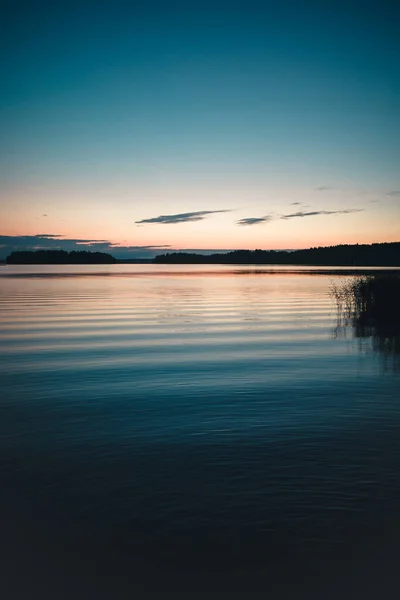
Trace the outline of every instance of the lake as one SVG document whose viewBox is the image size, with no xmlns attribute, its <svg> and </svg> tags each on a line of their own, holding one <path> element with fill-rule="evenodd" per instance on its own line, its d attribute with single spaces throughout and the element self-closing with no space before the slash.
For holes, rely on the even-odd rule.
<svg viewBox="0 0 400 600">
<path fill-rule="evenodd" d="M 329 293 L 331 284 L 350 275 L 318 267 L 146 265 L 44 266 L 0 266 L 0 382 L 1 574 L 6 598 L 159 598 L 278 598 L 397 598 L 400 581 L 400 373 L 397 357 L 379 351 L 371 338 L 356 338 L 351 327 L 338 326 L 335 307 Z"/>
</svg>

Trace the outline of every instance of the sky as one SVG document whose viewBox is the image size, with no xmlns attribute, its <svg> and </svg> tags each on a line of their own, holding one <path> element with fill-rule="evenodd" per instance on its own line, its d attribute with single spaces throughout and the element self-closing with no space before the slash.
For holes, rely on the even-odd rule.
<svg viewBox="0 0 400 600">
<path fill-rule="evenodd" d="M 1 6 L 0 139 L 0 259 L 14 249 L 53 248 L 106 250 L 119 257 L 146 258 L 171 250 L 290 249 L 339 244 L 400 241 L 400 9 L 391 1 L 314 2 L 301 0 L 222 2 L 104 1 L 2 2 Z"/>
</svg>

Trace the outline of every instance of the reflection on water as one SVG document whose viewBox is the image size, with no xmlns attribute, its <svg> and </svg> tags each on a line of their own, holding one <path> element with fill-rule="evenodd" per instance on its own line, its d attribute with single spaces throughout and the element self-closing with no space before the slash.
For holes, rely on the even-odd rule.
<svg viewBox="0 0 400 600">
<path fill-rule="evenodd" d="M 368 351 L 371 349 L 382 357 L 384 368 L 400 372 L 400 330 L 394 324 L 382 323 L 376 323 L 372 325 L 361 323 L 356 318 L 353 323 L 353 328 L 355 337 L 360 340 L 360 348 L 364 351 Z"/>
<path fill-rule="evenodd" d="M 361 323 L 357 318 L 351 319 L 345 322 L 340 318 L 333 329 L 333 337 L 336 339 L 346 339 L 350 336 L 358 341 L 358 347 L 361 353 L 376 353 L 380 360 L 382 367 L 386 371 L 400 372 L 400 333 L 394 326 L 388 325 L 382 326 L 378 324 L 373 325 Z"/>
<path fill-rule="evenodd" d="M 335 274 L 295 273 L 228 267 L 121 265 L 92 267 L 8 267 L 0 272 L 0 407 L 1 549 L 26 577 L 2 566 L 6 580 L 17 591 L 13 597 L 55 597 L 89 597 L 85 587 L 120 597 L 124 588 L 141 599 L 185 587 L 184 597 L 262 597 L 277 586 L 284 597 L 299 597 L 301 589 L 318 597 L 388 597 L 398 583 L 396 565 L 399 558 L 400 440 L 399 375 L 393 370 L 382 370 L 378 352 L 360 352 L 361 331 L 331 339 L 337 316 L 328 291 Z"/>
</svg>

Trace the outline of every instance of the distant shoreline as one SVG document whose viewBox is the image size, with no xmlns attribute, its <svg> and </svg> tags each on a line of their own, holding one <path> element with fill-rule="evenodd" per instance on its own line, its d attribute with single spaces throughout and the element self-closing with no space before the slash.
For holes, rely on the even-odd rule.
<svg viewBox="0 0 400 600">
<path fill-rule="evenodd" d="M 56 264 L 60 265 L 89 264 L 163 264 L 212 265 L 234 265 L 261 266 L 272 265 L 276 266 L 345 267 L 353 268 L 390 267 L 400 268 L 400 242 L 390 242 L 388 243 L 341 245 L 289 251 L 285 250 L 238 250 L 224 253 L 204 254 L 181 252 L 176 252 L 159 255 L 152 259 L 119 259 L 107 253 L 84 251 L 46 250 L 28 251 L 14 251 L 0 264 L 18 265 Z"/>
<path fill-rule="evenodd" d="M 285 251 L 263 250 L 236 250 L 228 253 L 207 255 L 179 252 L 158 255 L 153 261 L 157 264 L 225 264 L 248 265 L 282 265 L 305 266 L 328 266 L 337 267 L 341 266 L 352 267 L 400 267 L 400 242 L 392 242 L 367 245 L 343 245 L 312 248 L 303 250 Z"/>
<path fill-rule="evenodd" d="M 11 253 L 6 260 L 7 264 L 15 265 L 19 264 L 23 265 L 48 264 L 64 265 L 73 264 L 115 264 L 118 262 L 116 258 L 109 254 L 100 252 L 78 251 L 74 251 L 68 252 L 64 250 L 39 250 L 35 251 L 16 251 Z"/>
</svg>

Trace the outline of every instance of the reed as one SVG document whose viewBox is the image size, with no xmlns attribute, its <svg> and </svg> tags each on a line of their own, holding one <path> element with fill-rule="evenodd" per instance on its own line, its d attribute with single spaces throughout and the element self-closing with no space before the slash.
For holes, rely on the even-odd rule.
<svg viewBox="0 0 400 600">
<path fill-rule="evenodd" d="M 386 356 L 400 357 L 400 275 L 369 275 L 367 276 L 358 276 L 349 280 L 343 280 L 338 284 L 332 284 L 330 292 L 336 304 L 337 312 L 337 328 L 342 328 L 351 325 L 356 339 L 371 339 L 373 349 Z M 400 362 L 393 366 L 396 370 L 400 370 Z"/>
<path fill-rule="evenodd" d="M 341 318 L 347 320 L 356 319 L 366 325 L 375 325 L 378 323 L 384 323 L 396 326 L 400 326 L 400 276 L 396 275 L 370 275 L 366 276 L 358 276 L 348 281 L 343 281 L 338 284 L 331 285 L 331 295 L 335 300 L 338 312 Z"/>
</svg>

